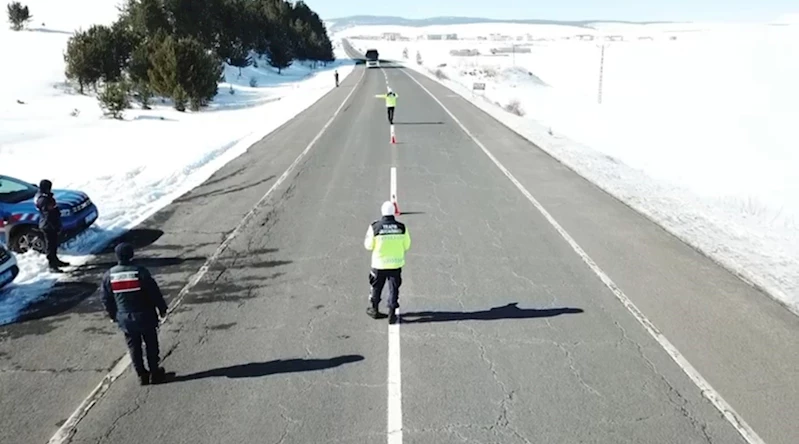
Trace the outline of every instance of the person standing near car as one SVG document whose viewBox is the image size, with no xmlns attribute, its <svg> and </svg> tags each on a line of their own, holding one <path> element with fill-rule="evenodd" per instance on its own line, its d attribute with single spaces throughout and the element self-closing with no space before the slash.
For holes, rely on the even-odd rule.
<svg viewBox="0 0 799 444">
<path fill-rule="evenodd" d="M 128 243 L 121 243 L 114 249 L 118 264 L 108 270 L 103 277 L 101 288 L 102 301 L 108 316 L 115 321 L 124 334 L 132 363 L 142 385 L 157 384 L 165 381 L 166 373 L 160 365 L 158 331 L 159 319 L 166 316 L 168 307 L 157 283 L 147 268 L 132 263 L 134 252 L 133 246 Z M 144 365 L 142 342 L 145 346 L 149 371 Z"/>
<path fill-rule="evenodd" d="M 60 241 L 59 237 L 62 227 L 61 215 L 52 191 L 52 181 L 45 179 L 40 182 L 39 191 L 35 198 L 35 204 L 40 216 L 39 223 L 39 228 L 43 233 L 45 238 L 47 257 L 50 270 L 54 272 L 61 272 L 60 267 L 69 266 L 70 264 L 60 260 L 57 256 L 57 251 Z"/>
</svg>

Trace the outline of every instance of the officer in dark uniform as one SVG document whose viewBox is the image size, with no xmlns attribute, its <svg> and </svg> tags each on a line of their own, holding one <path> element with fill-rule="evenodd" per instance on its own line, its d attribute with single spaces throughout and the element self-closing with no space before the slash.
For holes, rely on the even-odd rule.
<svg viewBox="0 0 799 444">
<path fill-rule="evenodd" d="M 131 264 L 134 253 L 132 245 L 122 242 L 115 249 L 118 264 L 105 273 L 102 284 L 102 300 L 109 317 L 117 323 L 125 336 L 133 366 L 140 380 L 141 385 L 164 382 L 166 374 L 163 368 L 159 367 L 159 344 L 158 337 L 159 315 L 163 318 L 167 311 L 167 305 L 158 285 L 146 267 Z M 146 347 L 146 351 L 149 371 L 144 366 L 142 347 L 142 341 Z"/>
<path fill-rule="evenodd" d="M 334 73 L 335 79 L 335 83 L 337 88 L 339 85 L 339 75 L 337 70 L 336 69 Z"/>
<path fill-rule="evenodd" d="M 59 267 L 71 265 L 68 263 L 60 260 L 57 256 L 57 251 L 60 241 L 59 237 L 62 226 L 61 215 L 52 191 L 52 182 L 46 179 L 40 181 L 39 190 L 35 199 L 35 205 L 40 214 L 39 225 L 40 230 L 44 233 L 46 246 L 47 256 L 50 270 L 56 272 L 61 272 Z"/>
</svg>

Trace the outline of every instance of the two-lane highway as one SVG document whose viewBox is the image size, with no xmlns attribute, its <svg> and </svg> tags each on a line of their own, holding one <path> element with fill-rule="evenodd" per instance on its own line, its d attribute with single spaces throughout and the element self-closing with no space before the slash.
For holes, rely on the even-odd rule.
<svg viewBox="0 0 799 444">
<path fill-rule="evenodd" d="M 685 370 L 618 297 L 628 296 L 710 383 L 709 397 L 718 393 L 768 444 L 796 443 L 797 367 L 799 322 L 765 298 L 595 188 L 498 123 L 432 81 L 400 68 L 358 69 L 333 93 L 150 221 L 165 227 L 188 226 L 200 212 L 229 215 L 215 241 L 190 252 L 170 230 L 141 254 L 173 246 L 176 258 L 201 257 L 192 273 L 209 258 L 216 258 L 161 331 L 166 369 L 178 373 L 173 383 L 141 388 L 129 371 L 116 381 L 71 432 L 71 443 L 208 443 L 231 442 L 296 443 L 721 443 L 746 444 L 745 428 L 726 419 Z M 368 223 L 379 217 L 379 205 L 390 196 L 391 168 L 395 168 L 399 205 L 413 238 L 400 296 L 401 323 L 394 325 L 367 317 L 369 253 L 361 246 Z M 374 95 L 384 93 L 387 82 L 399 95 L 394 127 L 399 144 L 392 145 L 383 101 Z M 707 301 L 724 296 L 737 300 L 752 312 L 744 317 L 735 307 L 709 307 Z M 111 361 L 124 351 L 122 339 L 115 333 L 105 353 Z M 11 422 L 2 442 L 41 442 L 15 437 L 21 422 Z M 63 418 L 69 417 L 81 400 L 52 407 Z M 29 424 L 40 438 L 54 424 Z M 214 256 L 220 241 L 234 231 L 225 250 Z M 599 272 L 620 285 L 614 293 Z M 14 358 L 14 338 L 2 346 Z M 513 183 L 494 161 L 506 167 L 518 182 Z M 24 391 L 14 391 L 14 402 L 23 402 Z M 528 190 L 546 215 L 521 190 Z M 653 306 L 666 292 L 670 300 Z"/>
</svg>

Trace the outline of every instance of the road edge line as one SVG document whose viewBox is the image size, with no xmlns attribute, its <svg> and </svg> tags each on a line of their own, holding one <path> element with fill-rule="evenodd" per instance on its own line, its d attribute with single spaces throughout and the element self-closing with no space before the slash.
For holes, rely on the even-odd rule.
<svg viewBox="0 0 799 444">
<path fill-rule="evenodd" d="M 546 219 L 579 256 L 632 315 L 659 344 L 700 390 L 703 396 L 709 401 L 749 444 L 766 444 L 763 440 L 733 408 L 690 363 L 679 351 L 635 305 L 629 298 L 593 260 L 543 206 L 513 175 L 460 121 L 436 96 L 403 68 L 402 72 L 412 80 L 430 96 L 489 158 Z"/>
</svg>

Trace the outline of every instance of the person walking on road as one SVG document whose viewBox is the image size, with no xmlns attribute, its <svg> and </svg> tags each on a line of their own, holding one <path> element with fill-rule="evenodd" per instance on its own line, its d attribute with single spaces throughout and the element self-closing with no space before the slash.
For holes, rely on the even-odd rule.
<svg viewBox="0 0 799 444">
<path fill-rule="evenodd" d="M 131 264 L 134 254 L 133 246 L 127 243 L 121 243 L 115 249 L 118 264 L 105 273 L 102 283 L 102 300 L 107 313 L 111 320 L 116 322 L 124 334 L 132 363 L 142 385 L 155 384 L 165 381 L 166 374 L 163 368 L 159 366 L 159 342 L 158 337 L 159 315 L 162 319 L 167 313 L 167 305 L 158 285 L 146 267 Z M 145 345 L 149 371 L 144 367 L 142 341 Z"/>
<path fill-rule="evenodd" d="M 339 87 L 339 75 L 337 70 L 335 70 L 334 73 L 336 87 Z"/>
<path fill-rule="evenodd" d="M 60 233 L 62 229 L 62 223 L 60 210 L 58 207 L 52 191 L 52 181 L 45 179 L 40 181 L 39 190 L 35 198 L 35 205 L 40 215 L 39 226 L 44 235 L 46 254 L 50 270 L 59 273 L 61 272 L 60 267 L 69 266 L 70 264 L 60 260 L 57 256 L 57 251 L 60 241 Z"/>
<path fill-rule="evenodd" d="M 388 120 L 391 125 L 393 125 L 394 118 L 394 114 L 398 95 L 389 87 L 386 94 L 375 95 L 378 98 L 384 98 L 386 103 Z"/>
<path fill-rule="evenodd" d="M 365 249 L 372 251 L 369 279 L 371 290 L 369 299 L 371 304 L 366 311 L 369 316 L 376 319 L 380 316 L 378 306 L 381 301 L 381 294 L 387 280 L 389 284 L 388 315 L 389 323 L 394 323 L 396 319 L 396 310 L 399 306 L 399 290 L 402 283 L 401 271 L 405 264 L 405 254 L 411 246 L 411 238 L 407 226 L 396 220 L 394 214 L 394 205 L 392 201 L 387 201 L 382 204 L 381 209 L 382 218 L 371 223 L 368 227 L 364 242 Z"/>
</svg>

